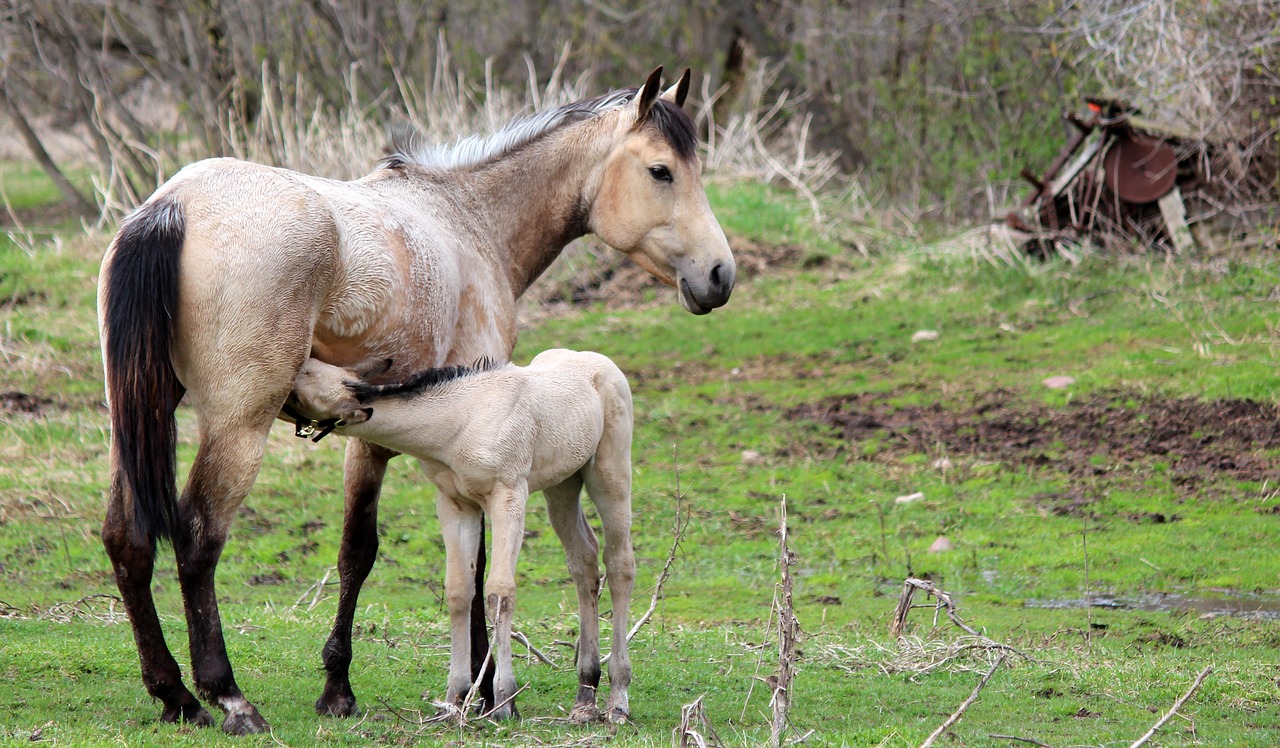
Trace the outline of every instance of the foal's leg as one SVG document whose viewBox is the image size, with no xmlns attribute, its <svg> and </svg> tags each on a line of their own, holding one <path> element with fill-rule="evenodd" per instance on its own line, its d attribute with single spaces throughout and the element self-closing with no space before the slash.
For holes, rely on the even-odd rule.
<svg viewBox="0 0 1280 748">
<path fill-rule="evenodd" d="M 201 696 L 221 707 L 225 714 L 222 730 L 232 734 L 246 734 L 266 731 L 268 727 L 256 708 L 244 697 L 235 680 L 225 647 L 215 588 L 215 572 L 232 521 L 258 473 L 273 413 L 258 418 L 262 423 L 236 423 L 230 419 L 211 423 L 201 415 L 201 442 L 179 505 L 180 527 L 174 542 L 179 578 L 184 600 L 195 685 Z"/>
<path fill-rule="evenodd" d="M 112 564 L 117 584 L 134 631 L 144 683 L 149 694 L 163 703 L 161 722 L 181 722 L 212 727 L 214 719 L 182 682 L 179 666 L 166 645 L 151 591 L 156 546 L 153 538 L 136 540 L 131 530 L 131 520 L 123 506 L 125 495 L 121 476 L 117 474 L 115 454 L 116 442 L 112 440 L 112 475 L 106 516 L 102 531 L 102 539 Z"/>
<path fill-rule="evenodd" d="M 518 716 L 515 704 L 516 682 L 513 670 L 511 636 L 515 604 L 515 571 L 524 532 L 528 492 L 526 483 L 522 480 L 514 487 L 499 486 L 489 495 L 486 508 L 492 528 L 492 554 L 490 570 L 485 589 L 485 600 L 493 628 L 493 641 L 491 647 L 494 665 L 494 703 L 488 713 L 489 718 L 500 720 Z"/>
<path fill-rule="evenodd" d="M 472 684 L 471 651 L 471 613 L 473 600 L 476 596 L 475 569 L 482 517 L 479 507 L 465 502 L 458 502 L 438 490 L 436 503 L 437 515 L 445 545 L 446 559 L 445 595 L 450 621 L 450 660 L 446 691 L 446 702 L 462 707 Z"/>
<path fill-rule="evenodd" d="M 578 690 L 570 718 L 577 721 L 593 721 L 599 716 L 597 708 L 597 692 L 600 678 L 598 600 L 599 590 L 598 545 L 595 533 L 586 520 L 579 501 L 582 484 L 581 476 L 576 474 L 562 483 L 544 490 L 550 522 L 565 550 L 567 565 L 575 584 L 579 609 L 579 635 L 576 655 L 578 679 Z"/>
<path fill-rule="evenodd" d="M 604 554 L 607 580 L 612 602 L 612 640 L 609 664 L 610 693 L 606 706 L 606 717 L 613 722 L 624 722 L 629 716 L 628 688 L 631 680 L 631 668 L 628 651 L 629 605 L 635 578 L 635 563 L 630 531 L 631 507 L 630 423 L 623 433 L 607 434 L 599 446 L 594 460 L 584 472 L 586 489 L 597 509 L 605 536 Z"/>
<path fill-rule="evenodd" d="M 346 717 L 358 714 L 357 701 L 349 682 L 349 669 L 352 658 L 352 629 L 359 593 L 375 562 L 379 543 L 377 528 L 377 504 L 388 461 L 395 453 L 362 440 L 348 439 L 344 465 L 345 513 L 338 563 L 340 590 L 334 626 L 322 652 L 322 659 L 327 673 L 325 687 L 315 706 L 316 714 Z"/>
</svg>

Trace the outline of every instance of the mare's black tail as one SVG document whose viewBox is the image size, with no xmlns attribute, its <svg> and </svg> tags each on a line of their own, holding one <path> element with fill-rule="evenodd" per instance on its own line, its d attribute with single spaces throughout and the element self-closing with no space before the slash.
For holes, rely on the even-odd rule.
<svg viewBox="0 0 1280 748">
<path fill-rule="evenodd" d="M 117 235 L 109 261 L 104 263 L 99 308 L 105 371 L 113 441 L 113 491 L 123 492 L 124 506 L 130 511 L 136 540 L 153 544 L 160 539 L 173 539 L 178 520 L 176 493 L 176 425 L 174 410 L 184 391 L 174 372 L 171 358 L 178 298 L 178 272 L 185 231 L 183 207 L 173 198 L 161 198 L 145 205 L 126 219 Z"/>
</svg>

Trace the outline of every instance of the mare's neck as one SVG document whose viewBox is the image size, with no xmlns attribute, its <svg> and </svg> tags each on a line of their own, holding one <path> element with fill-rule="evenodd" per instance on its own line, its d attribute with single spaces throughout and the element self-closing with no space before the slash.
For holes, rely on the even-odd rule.
<svg viewBox="0 0 1280 748">
<path fill-rule="evenodd" d="M 499 270 L 506 273 L 514 296 L 519 297 L 559 255 L 567 244 L 589 232 L 589 216 L 594 178 L 613 145 L 598 119 L 571 125 L 513 153 L 481 167 L 474 172 L 474 189 L 493 225 Z"/>
</svg>

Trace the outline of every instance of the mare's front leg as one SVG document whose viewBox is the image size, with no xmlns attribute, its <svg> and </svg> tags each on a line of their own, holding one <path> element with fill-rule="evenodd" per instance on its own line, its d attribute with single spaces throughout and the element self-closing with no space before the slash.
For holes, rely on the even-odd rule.
<svg viewBox="0 0 1280 748">
<path fill-rule="evenodd" d="M 202 439 L 179 505 L 180 526 L 174 540 L 179 580 L 184 600 L 195 685 L 202 697 L 220 706 L 225 714 L 222 730 L 239 735 L 266 731 L 268 726 L 255 707 L 244 697 L 235 680 L 225 647 L 215 587 L 215 572 L 232 521 L 258 473 L 270 422 L 269 413 L 264 423 L 236 424 L 229 421 L 210 422 L 202 417 L 200 424 Z"/>
<path fill-rule="evenodd" d="M 597 697 L 600 675 L 598 595 L 599 589 L 598 544 L 594 530 L 589 525 L 580 505 L 581 476 L 576 474 L 562 483 L 544 490 L 550 522 L 565 551 L 567 565 L 575 585 L 579 608 L 579 635 L 576 653 L 578 681 L 578 690 L 569 719 L 581 722 L 590 722 L 598 718 Z"/>
<path fill-rule="evenodd" d="M 472 643 L 471 613 L 473 601 L 476 597 L 476 562 L 478 549 L 481 543 L 482 516 L 479 506 L 455 500 L 438 490 L 436 502 L 437 515 L 446 550 L 445 598 L 450 620 L 450 659 L 446 690 L 446 702 L 462 708 L 473 683 L 473 671 L 471 665 Z"/>
<path fill-rule="evenodd" d="M 338 560 L 339 582 L 339 596 L 334 626 L 322 652 L 322 658 L 326 673 L 325 688 L 314 706 L 318 715 L 348 717 L 358 713 L 357 701 L 349 682 L 349 669 L 352 658 L 352 632 L 355 612 L 360 591 L 376 560 L 379 543 L 377 528 L 377 510 L 381 487 L 388 462 L 396 453 L 373 444 L 352 438 L 347 443 L 344 464 L 344 487 L 345 501 L 344 522 Z"/>
<path fill-rule="evenodd" d="M 494 664 L 494 704 L 486 715 L 496 720 L 518 717 L 515 700 L 517 690 L 513 667 L 511 637 L 515 603 L 515 569 L 523 539 L 528 491 L 526 483 L 522 479 L 513 487 L 498 485 L 488 498 L 487 508 L 492 529 L 492 551 L 491 566 L 485 589 L 485 600 L 493 629 L 492 651 Z"/>
</svg>

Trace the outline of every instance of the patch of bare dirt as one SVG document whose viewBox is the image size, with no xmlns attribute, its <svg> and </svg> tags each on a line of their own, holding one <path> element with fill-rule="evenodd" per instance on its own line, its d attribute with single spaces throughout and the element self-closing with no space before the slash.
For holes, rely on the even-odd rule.
<svg viewBox="0 0 1280 748">
<path fill-rule="evenodd" d="M 70 204 L 60 201 L 59 202 L 27 208 L 17 209 L 9 207 L 0 207 L 0 226 L 7 229 L 58 226 L 63 225 L 77 217 L 76 213 Z"/>
<path fill-rule="evenodd" d="M 893 406 L 884 401 L 885 395 L 857 395 L 828 399 L 790 410 L 789 417 L 815 421 L 832 427 L 852 443 L 878 437 L 886 449 L 917 453 L 992 457 L 1008 463 L 1032 467 L 1052 467 L 1075 477 L 1101 476 L 1126 463 L 1165 464 L 1176 485 L 1190 493 L 1208 478 L 1280 483 L 1280 463 L 1264 453 L 1280 449 L 1280 413 L 1276 406 L 1245 400 L 1203 401 L 1121 393 L 1094 394 L 1060 408 L 1021 401 L 1008 391 L 998 390 L 979 396 L 971 405 L 949 408 L 936 404 L 928 406 Z M 1087 510 L 1087 500 L 1080 494 L 1036 496 L 1042 510 L 1057 514 L 1077 515 Z M 1178 515 L 1130 517 L 1133 522 L 1175 522 Z"/>
<path fill-rule="evenodd" d="M 49 399 L 18 391 L 0 392 L 0 412 L 9 413 L 23 413 L 33 415 L 38 415 L 54 402 Z"/>
</svg>

